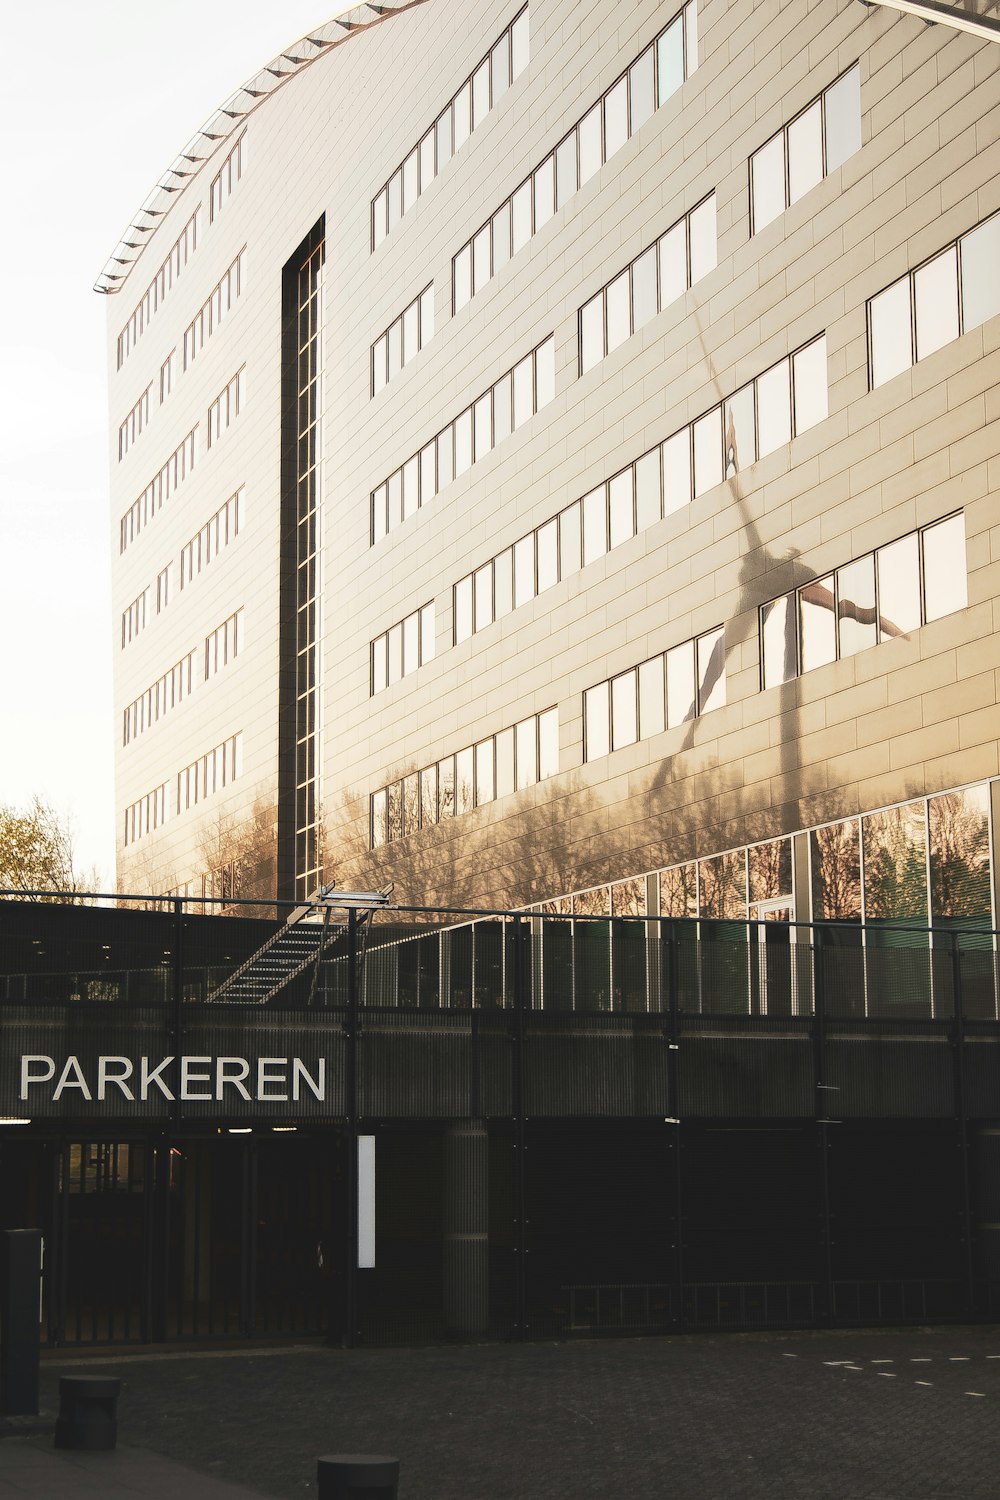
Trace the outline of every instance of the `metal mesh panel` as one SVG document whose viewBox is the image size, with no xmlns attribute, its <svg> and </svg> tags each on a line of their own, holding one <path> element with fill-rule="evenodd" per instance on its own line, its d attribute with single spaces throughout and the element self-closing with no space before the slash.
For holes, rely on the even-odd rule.
<svg viewBox="0 0 1000 1500">
<path fill-rule="evenodd" d="M 829 1034 L 825 1043 L 826 1083 L 830 1091 L 826 1102 L 830 1114 L 837 1117 L 946 1117 L 954 1115 L 953 1058 L 946 1034 L 916 1036 L 886 1032 L 873 1036 L 870 1026 L 849 1035 Z"/>
<path fill-rule="evenodd" d="M 360 1113 L 367 1118 L 420 1118 L 510 1115 L 510 1038 L 503 1018 L 440 1012 L 432 1016 L 367 1012 L 359 1044 Z"/>
<path fill-rule="evenodd" d="M 805 1020 L 799 1030 L 790 1032 L 786 1021 L 779 1032 L 765 1020 L 748 1021 L 735 1032 L 731 1027 L 709 1030 L 690 1017 L 683 1025 L 678 1054 L 678 1090 L 677 1113 L 681 1116 L 811 1117 L 815 1112 L 814 1056 Z"/>
<path fill-rule="evenodd" d="M 528 1116 L 653 1116 L 669 1114 L 667 1076 L 667 1045 L 659 1019 L 651 1017 L 577 1016 L 571 1018 L 532 1014 L 528 1022 L 525 1049 L 525 1109 Z"/>
</svg>

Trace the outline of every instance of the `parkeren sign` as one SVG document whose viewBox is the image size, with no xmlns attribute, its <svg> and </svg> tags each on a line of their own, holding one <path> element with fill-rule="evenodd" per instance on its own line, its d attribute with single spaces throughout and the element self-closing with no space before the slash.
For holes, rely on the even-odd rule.
<svg viewBox="0 0 1000 1500">
<path fill-rule="evenodd" d="M 90 1062 L 72 1054 L 61 1058 L 39 1053 L 21 1055 L 19 1100 L 30 1114 L 32 1105 L 71 1102 L 85 1112 L 88 1105 L 113 1099 L 127 1111 L 127 1105 L 157 1099 L 168 1101 L 272 1104 L 325 1103 L 327 1098 L 327 1058 L 317 1057 L 306 1060 L 296 1056 L 177 1055 L 153 1056 L 99 1055 Z"/>
</svg>

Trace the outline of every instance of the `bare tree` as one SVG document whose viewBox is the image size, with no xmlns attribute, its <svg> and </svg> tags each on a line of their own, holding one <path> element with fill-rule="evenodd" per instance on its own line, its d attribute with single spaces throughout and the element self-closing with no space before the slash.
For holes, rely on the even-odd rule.
<svg viewBox="0 0 1000 1500">
<path fill-rule="evenodd" d="M 0 892 L 7 896 L 24 894 L 26 899 L 70 902 L 74 904 L 86 904 L 86 893 L 95 891 L 100 881 L 95 868 L 80 872 L 76 865 L 71 824 L 37 794 L 26 809 L 21 810 L 9 805 L 0 805 Z"/>
</svg>

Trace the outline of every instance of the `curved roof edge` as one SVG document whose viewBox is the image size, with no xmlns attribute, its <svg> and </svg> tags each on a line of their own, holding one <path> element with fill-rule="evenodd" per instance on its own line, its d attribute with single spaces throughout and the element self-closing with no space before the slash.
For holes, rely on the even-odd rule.
<svg viewBox="0 0 1000 1500">
<path fill-rule="evenodd" d="M 220 105 L 156 182 L 124 232 L 94 283 L 94 291 L 110 295 L 120 292 L 162 219 L 172 206 L 171 195 L 181 191 L 187 180 L 197 175 L 223 144 L 266 99 L 302 70 L 356 34 L 427 1 L 420 0 L 368 0 L 345 11 L 303 36 L 255 74 Z"/>
</svg>

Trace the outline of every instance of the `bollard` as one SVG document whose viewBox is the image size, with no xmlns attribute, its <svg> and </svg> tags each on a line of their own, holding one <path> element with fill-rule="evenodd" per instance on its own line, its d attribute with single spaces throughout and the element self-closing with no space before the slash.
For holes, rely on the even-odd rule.
<svg viewBox="0 0 1000 1500">
<path fill-rule="evenodd" d="M 114 1450 L 117 1439 L 117 1405 L 121 1383 L 120 1379 L 112 1377 L 66 1376 L 59 1379 L 60 1408 L 55 1430 L 55 1447 L 91 1451 Z"/>
<path fill-rule="evenodd" d="M 399 1460 L 386 1456 L 341 1454 L 321 1457 L 317 1460 L 318 1500 L 397 1500 Z"/>
</svg>

